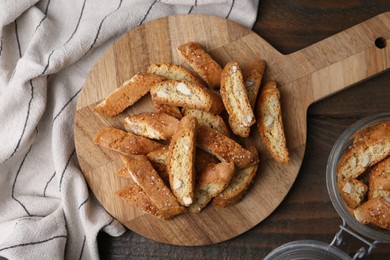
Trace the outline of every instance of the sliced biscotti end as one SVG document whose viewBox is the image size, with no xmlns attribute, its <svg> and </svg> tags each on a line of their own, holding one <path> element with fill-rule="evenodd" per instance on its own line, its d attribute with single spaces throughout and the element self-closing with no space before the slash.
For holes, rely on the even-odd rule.
<svg viewBox="0 0 390 260">
<path fill-rule="evenodd" d="M 257 101 L 256 107 L 257 123 L 257 127 L 261 137 L 264 144 L 271 156 L 277 161 L 281 163 L 288 163 L 289 159 L 289 154 L 287 146 L 282 118 L 282 113 L 280 101 L 280 93 L 276 85 L 276 81 L 269 81 L 262 87 L 261 91 L 260 96 Z"/>
<path fill-rule="evenodd" d="M 210 153 L 216 157 L 220 160 L 226 162 L 233 162 L 236 168 L 239 169 L 247 167 L 255 164 L 259 162 L 259 159 L 257 155 L 245 149 L 238 143 L 232 139 L 209 127 L 200 125 L 197 132 L 197 143 L 198 147 Z"/>
<path fill-rule="evenodd" d="M 189 206 L 193 203 L 195 182 L 195 164 L 196 142 L 197 121 L 195 117 L 189 116 L 185 116 L 180 120 L 177 132 L 173 136 L 169 148 L 167 169 L 168 171 L 171 189 L 173 193 L 181 204 L 185 206 Z"/>
<path fill-rule="evenodd" d="M 220 115 L 218 115 L 200 110 L 195 109 L 183 108 L 182 111 L 183 115 L 191 115 L 197 118 L 198 124 L 201 125 L 205 125 L 210 127 L 227 136 L 229 136 L 229 131 L 223 119 Z"/>
<path fill-rule="evenodd" d="M 113 92 L 107 96 L 104 100 L 94 107 L 94 111 L 105 116 L 115 116 L 123 111 L 127 108 L 132 105 L 136 102 L 142 97 L 148 93 L 153 84 L 165 80 L 165 78 L 157 75 L 146 73 L 138 73 L 129 80 L 123 83 L 123 85 L 118 88 Z"/>
<path fill-rule="evenodd" d="M 155 142 L 144 137 L 129 133 L 117 128 L 108 127 L 103 129 L 96 135 L 94 139 L 94 143 L 106 148 L 119 152 L 126 155 L 139 154 L 146 154 L 156 149 L 161 148 L 162 144 Z"/>
<path fill-rule="evenodd" d="M 156 102 L 152 97 L 152 103 L 156 111 L 165 113 L 170 115 L 180 120 L 183 116 L 179 108 L 175 106 L 164 104 L 163 104 Z"/>
<path fill-rule="evenodd" d="M 128 156 L 121 156 L 121 158 L 133 179 L 135 183 L 139 185 L 152 202 L 159 210 L 162 214 L 168 218 L 173 217 L 184 212 L 185 210 L 178 202 L 175 197 L 171 192 L 169 188 L 166 186 L 161 178 L 145 155 L 132 155 Z"/>
<path fill-rule="evenodd" d="M 160 210 L 153 204 L 151 200 L 142 189 L 140 186 L 135 183 L 132 183 L 122 188 L 116 192 L 117 196 L 121 198 L 127 202 L 129 204 L 135 208 L 140 210 L 146 213 L 157 217 L 163 219 L 167 219 L 168 217 L 169 216 L 164 216 Z"/>
<path fill-rule="evenodd" d="M 245 86 L 247 91 L 247 95 L 252 108 L 253 109 L 254 109 L 261 83 L 265 70 L 266 66 L 266 62 L 264 60 L 260 59 L 255 59 L 252 63 L 248 64 L 248 65 L 243 73 L 244 77 Z"/>
<path fill-rule="evenodd" d="M 242 137 L 249 137 L 250 128 L 256 121 L 253 111 L 248 98 L 246 88 L 244 84 L 243 77 L 240 67 L 238 63 L 234 61 L 227 63 L 222 72 L 221 79 L 221 86 L 220 91 L 223 103 L 229 116 L 229 124 L 233 132 L 234 133 Z"/>
<path fill-rule="evenodd" d="M 390 198 L 384 198 L 378 197 L 376 198 L 370 199 L 354 210 L 354 216 L 360 223 L 365 224 L 372 224 L 385 229 L 390 230 Z"/>
<path fill-rule="evenodd" d="M 197 187 L 195 192 L 195 196 L 194 203 L 187 209 L 193 213 L 199 213 L 212 199 L 223 191 L 229 184 L 235 172 L 234 163 L 221 162 L 217 164 L 209 164 L 200 174 L 197 183 Z"/>
<path fill-rule="evenodd" d="M 368 197 L 369 199 L 377 197 L 390 197 L 390 156 L 389 156 L 372 167 L 369 173 L 369 190 Z"/>
<path fill-rule="evenodd" d="M 124 126 L 127 131 L 142 136 L 152 139 L 163 140 L 169 140 L 176 131 L 178 126 L 179 120 L 174 117 L 169 115 L 165 113 L 159 112 L 156 113 L 152 112 L 148 112 L 146 113 L 142 113 L 126 117 L 124 120 Z"/>
<path fill-rule="evenodd" d="M 352 145 L 348 147 L 338 162 L 337 171 L 338 178 L 356 178 L 366 171 L 370 167 L 384 159 L 390 155 L 390 125 L 389 121 L 384 123 L 375 125 L 364 131 L 358 135 Z"/>
<path fill-rule="evenodd" d="M 193 69 L 208 85 L 210 87 L 215 89 L 219 88 L 222 70 L 221 66 L 205 51 L 199 43 L 193 42 L 189 42 L 178 47 L 178 52 L 182 57 Z"/>
<path fill-rule="evenodd" d="M 176 64 L 166 63 L 155 63 L 148 66 L 147 71 L 149 73 L 155 74 L 163 77 L 170 80 L 184 80 L 201 85 L 204 85 L 204 82 L 194 75 L 189 71 L 185 68 L 181 66 Z"/>
<path fill-rule="evenodd" d="M 163 82 L 155 84 L 150 91 L 152 99 L 157 103 L 170 105 L 173 106 L 186 107 L 210 112 L 219 114 L 222 110 L 223 106 L 222 102 L 217 100 L 216 94 L 205 88 L 197 84 L 182 80 L 181 81 L 173 80 L 168 80 Z"/>
<path fill-rule="evenodd" d="M 229 185 L 217 196 L 213 200 L 213 205 L 217 207 L 226 207 L 232 205 L 241 201 L 245 194 L 248 190 L 256 175 L 259 163 L 253 165 L 242 169 L 237 170 L 232 179 Z M 257 149 L 252 146 L 248 146 L 248 150 L 254 154 L 258 155 Z"/>
<path fill-rule="evenodd" d="M 338 189 L 342 198 L 346 202 L 349 207 L 353 209 L 360 205 L 365 199 L 367 195 L 368 187 L 362 182 L 356 179 L 341 179 L 339 180 L 338 181 Z"/>
</svg>

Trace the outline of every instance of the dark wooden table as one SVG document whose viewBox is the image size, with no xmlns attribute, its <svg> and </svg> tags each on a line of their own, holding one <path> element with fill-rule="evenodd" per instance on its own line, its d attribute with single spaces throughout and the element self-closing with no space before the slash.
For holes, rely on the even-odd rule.
<svg viewBox="0 0 390 260">
<path fill-rule="evenodd" d="M 297 179 L 284 201 L 268 218 L 247 232 L 228 241 L 213 245 L 198 247 L 183 247 L 161 244 L 143 237 L 129 230 L 120 237 L 111 237 L 103 232 L 98 235 L 99 251 L 102 259 L 168 258 L 173 259 L 218 259 L 222 258 L 239 259 L 261 259 L 275 248 L 290 241 L 306 239 L 330 243 L 342 222 L 329 199 L 326 186 L 325 171 L 329 153 L 334 143 L 339 136 L 349 125 L 362 118 L 375 113 L 390 111 L 390 72 L 386 72 L 378 76 L 312 105 L 308 111 L 307 118 L 308 122 L 306 154 Z M 311 1 L 307 0 L 295 1 L 269 0 L 260 0 L 257 19 L 253 30 L 261 36 L 282 53 L 287 54 L 301 49 L 383 12 L 390 11 L 390 0 L 367 0 L 363 1 L 351 0 Z M 390 259 L 390 244 L 384 244 L 377 247 L 367 259 Z M 350 236 L 346 236 L 346 242 L 341 248 L 351 255 L 364 244 Z"/>
</svg>

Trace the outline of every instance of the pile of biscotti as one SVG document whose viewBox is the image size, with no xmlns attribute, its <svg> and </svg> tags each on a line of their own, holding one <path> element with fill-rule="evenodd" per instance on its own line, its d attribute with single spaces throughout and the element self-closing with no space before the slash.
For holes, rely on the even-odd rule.
<svg viewBox="0 0 390 260">
<path fill-rule="evenodd" d="M 339 160 L 337 170 L 338 186 L 339 192 L 348 209 L 359 222 L 363 224 L 372 224 L 385 229 L 390 230 L 390 121 L 386 121 L 374 125 L 360 131 L 353 137 L 353 143 L 347 149 Z"/>
<path fill-rule="evenodd" d="M 280 93 L 274 80 L 261 85 L 266 65 L 265 61 L 256 58 L 243 72 L 238 62 L 232 60 L 222 68 L 197 42 L 189 42 L 178 47 L 178 51 L 184 60 L 192 69 L 174 64 L 164 63 L 150 64 L 145 72 L 137 74 L 118 88 L 97 105 L 94 110 L 103 116 L 114 117 L 135 103 L 149 92 L 155 111 L 127 116 L 123 123 L 123 129 L 111 128 L 100 129 L 93 142 L 103 147 L 120 152 L 124 167 L 116 175 L 133 179 L 134 183 L 120 189 L 117 195 L 136 208 L 163 219 L 170 219 L 185 212 L 198 213 L 209 204 L 218 207 L 224 207 L 235 204 L 241 200 L 253 181 L 258 169 L 259 159 L 258 151 L 252 146 L 244 147 L 237 141 L 238 137 L 245 138 L 249 136 L 252 125 L 256 124 L 261 137 L 271 156 L 280 163 L 288 163 L 289 157 L 282 121 L 280 101 Z M 225 111 L 228 118 L 228 125 L 220 114 Z"/>
</svg>

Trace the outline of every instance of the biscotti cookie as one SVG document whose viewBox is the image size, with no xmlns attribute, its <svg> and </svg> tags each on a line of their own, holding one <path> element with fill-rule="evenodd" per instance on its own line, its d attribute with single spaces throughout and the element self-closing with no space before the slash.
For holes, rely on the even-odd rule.
<svg viewBox="0 0 390 260">
<path fill-rule="evenodd" d="M 221 113 L 223 109 L 223 104 L 219 97 L 214 92 L 199 85 L 183 80 L 179 81 L 173 80 L 169 80 L 154 84 L 150 91 L 152 99 L 156 102 L 162 104 L 166 104 L 174 106 L 185 107 L 201 110 L 217 114 Z"/>
<path fill-rule="evenodd" d="M 250 105 L 243 79 L 243 76 L 240 68 L 237 62 L 232 61 L 227 64 L 222 71 L 220 92 L 221 94 L 222 100 L 227 111 L 229 116 L 229 124 L 233 133 L 239 136 L 244 137 L 248 137 L 250 132 L 251 127 L 256 121 L 251 105 Z"/>
<path fill-rule="evenodd" d="M 198 147 L 196 149 L 196 160 L 195 169 L 197 174 L 201 172 L 210 164 L 216 164 L 221 162 L 220 160 L 208 152 L 205 151 Z"/>
<path fill-rule="evenodd" d="M 263 76 L 265 71 L 266 63 L 263 59 L 257 59 L 248 65 L 243 74 L 244 74 L 244 80 L 248 98 L 250 104 L 252 108 L 253 109 L 254 109 L 256 101 L 260 87 Z"/>
<path fill-rule="evenodd" d="M 372 224 L 385 229 L 390 230 L 390 198 L 384 198 L 378 197 L 369 200 L 358 207 L 354 211 L 354 216 L 360 223 L 365 224 Z"/>
<path fill-rule="evenodd" d="M 106 148 L 117 151 L 121 153 L 126 155 L 137 154 L 146 154 L 152 151 L 161 147 L 161 144 L 148 139 L 147 138 L 123 131 L 119 129 L 115 128 L 108 127 L 108 128 L 103 129 L 95 136 L 94 143 Z"/>
<path fill-rule="evenodd" d="M 194 198 L 195 180 L 196 175 L 195 172 L 196 137 L 197 125 L 196 118 L 189 116 L 184 116 L 180 121 L 177 132 L 173 136 L 169 148 L 167 170 L 168 170 L 170 186 L 173 193 L 181 204 L 185 206 L 188 206 L 192 204 Z"/>
<path fill-rule="evenodd" d="M 123 199 L 132 206 L 142 211 L 159 218 L 166 219 L 168 218 L 168 216 L 164 216 L 160 210 L 153 204 L 151 200 L 142 189 L 143 188 L 139 187 L 136 183 L 132 183 L 118 190 L 116 194 L 121 198 Z"/>
<path fill-rule="evenodd" d="M 390 199 L 390 156 L 385 159 L 381 161 L 374 166 L 372 168 L 369 173 L 369 190 L 368 197 L 369 199 L 379 197 L 389 197 Z"/>
<path fill-rule="evenodd" d="M 210 153 L 216 157 L 220 160 L 226 162 L 233 162 L 236 168 L 239 169 L 247 167 L 255 164 L 259 162 L 258 156 L 247 150 L 242 147 L 242 146 L 232 139 L 209 127 L 205 126 L 199 126 L 198 129 L 196 138 L 198 147 Z"/>
<path fill-rule="evenodd" d="M 201 85 L 204 85 L 203 81 L 198 78 L 185 68 L 179 65 L 167 63 L 155 63 L 150 65 L 149 65 L 147 69 L 147 73 L 150 73 L 158 75 L 171 80 L 184 80 Z"/>
<path fill-rule="evenodd" d="M 286 144 L 286 140 L 285 136 L 283 123 L 282 118 L 282 113 L 280 101 L 280 93 L 276 85 L 276 81 L 269 81 L 264 85 L 260 91 L 260 96 L 257 100 L 256 109 L 257 123 L 257 127 L 260 134 L 262 140 L 267 150 L 273 158 L 277 161 L 281 163 L 287 163 L 289 160 L 289 153 Z"/>
<path fill-rule="evenodd" d="M 179 123 L 179 120 L 174 117 L 164 113 L 160 112 L 154 113 L 153 111 L 148 113 L 142 113 L 126 117 L 124 120 L 124 126 L 127 131 L 132 133 L 152 139 L 163 140 L 169 140 L 176 131 Z"/>
<path fill-rule="evenodd" d="M 235 168 L 233 163 L 222 162 L 217 164 L 210 164 L 200 173 L 198 178 L 197 183 L 194 202 L 189 206 L 188 210 L 193 213 L 199 213 L 210 201 L 224 190 L 229 184 L 235 172 Z"/>
<path fill-rule="evenodd" d="M 229 131 L 222 117 L 211 113 L 200 110 L 194 109 L 183 108 L 182 111 L 183 115 L 191 115 L 197 118 L 198 124 L 201 125 L 205 125 L 210 127 L 227 136 L 229 136 Z"/>
<path fill-rule="evenodd" d="M 343 200 L 347 203 L 348 207 L 352 208 L 353 209 L 360 205 L 364 200 L 366 197 L 368 189 L 367 185 L 366 185 L 362 182 L 356 179 L 339 179 L 337 185 L 338 183 L 338 189 Z"/>
<path fill-rule="evenodd" d="M 146 74 L 138 73 L 129 80 L 124 82 L 122 86 L 118 88 L 108 96 L 94 108 L 95 111 L 105 116 L 115 116 L 123 111 L 127 108 L 132 105 L 136 102 L 142 97 L 148 93 L 151 87 L 154 83 L 163 81 L 165 78 L 157 75 L 151 74 Z"/>
<path fill-rule="evenodd" d="M 184 212 L 184 208 L 179 204 L 175 197 L 164 183 L 147 158 L 143 155 L 133 155 L 129 156 L 122 156 L 121 158 L 133 179 L 135 183 L 139 185 L 152 202 L 164 216 L 164 217 L 169 218 L 173 217 Z"/>
<path fill-rule="evenodd" d="M 210 87 L 215 89 L 219 88 L 222 70 L 221 66 L 196 42 L 189 42 L 178 47 L 178 50 L 182 57 L 193 69 L 208 85 Z"/>
<path fill-rule="evenodd" d="M 338 162 L 337 171 L 338 178 L 342 179 L 347 178 L 357 178 L 370 167 L 389 156 L 390 156 L 390 121 L 372 126 L 360 133 L 354 142 L 344 153 Z"/>
<path fill-rule="evenodd" d="M 179 108 L 175 106 L 164 104 L 159 103 L 152 99 L 152 103 L 156 111 L 165 113 L 170 115 L 180 120 L 183 116 Z"/>
<path fill-rule="evenodd" d="M 248 190 L 256 175 L 259 163 L 253 165 L 242 169 L 237 170 L 232 179 L 229 185 L 217 196 L 213 200 L 212 205 L 219 207 L 226 207 L 234 204 L 240 201 Z M 249 146 L 248 149 L 251 152 L 256 155 L 258 155 L 256 148 L 252 146 Z"/>
</svg>

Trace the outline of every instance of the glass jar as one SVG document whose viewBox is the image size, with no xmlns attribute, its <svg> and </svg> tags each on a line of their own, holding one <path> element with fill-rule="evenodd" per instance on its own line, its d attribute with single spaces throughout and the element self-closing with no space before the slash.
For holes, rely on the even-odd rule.
<svg viewBox="0 0 390 260">
<path fill-rule="evenodd" d="M 329 156 L 326 171 L 326 183 L 331 202 L 343 221 L 339 231 L 335 235 L 333 241 L 329 244 L 320 241 L 306 240 L 294 241 L 281 246 L 274 250 L 264 258 L 267 260 L 304 259 L 326 259 L 360 259 L 369 254 L 374 250 L 377 244 L 382 243 L 390 243 L 390 231 L 370 225 L 366 225 L 359 223 L 348 210 L 339 192 L 337 185 L 337 176 L 336 172 L 338 163 L 345 151 L 352 143 L 356 133 L 376 124 L 382 123 L 386 121 L 390 122 L 390 112 L 388 113 L 382 113 L 367 117 L 355 123 L 343 132 L 334 145 Z M 352 258 L 337 247 L 343 242 L 343 233 L 348 233 L 361 241 L 365 246 L 361 247 Z"/>
</svg>

